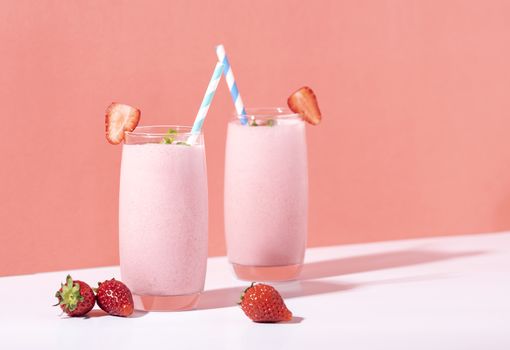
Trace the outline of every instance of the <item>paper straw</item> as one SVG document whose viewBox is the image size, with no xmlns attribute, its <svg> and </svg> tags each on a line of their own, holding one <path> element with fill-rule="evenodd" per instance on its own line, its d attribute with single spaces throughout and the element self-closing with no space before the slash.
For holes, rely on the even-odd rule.
<svg viewBox="0 0 510 350">
<path fill-rule="evenodd" d="M 230 93 L 235 106 L 236 111 L 242 125 L 246 125 L 248 122 L 246 115 L 246 111 L 234 77 L 234 75 L 227 56 L 223 45 L 217 45 L 216 48 L 216 52 L 218 59 L 224 66 L 223 73 L 225 76 Z"/>
<path fill-rule="evenodd" d="M 212 76 L 199 109 L 194 123 L 191 131 L 192 135 L 188 139 L 188 144 L 194 144 L 200 133 L 206 116 L 215 93 L 221 77 L 224 66 L 221 62 L 217 62 Z"/>
</svg>

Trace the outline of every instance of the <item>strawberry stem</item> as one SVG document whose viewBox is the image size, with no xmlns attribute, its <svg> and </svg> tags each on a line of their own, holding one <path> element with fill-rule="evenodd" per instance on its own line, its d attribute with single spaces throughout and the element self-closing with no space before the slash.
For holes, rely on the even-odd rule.
<svg viewBox="0 0 510 350">
<path fill-rule="evenodd" d="M 250 286 L 245 289 L 244 290 L 241 295 L 240 298 L 241 302 L 243 300 L 244 296 L 249 289 L 253 287 L 256 283 L 257 282 L 252 282 Z M 237 303 L 240 304 L 240 302 Z"/>
<path fill-rule="evenodd" d="M 66 284 L 61 286 L 61 289 L 56 293 L 56 297 L 59 299 L 59 303 L 56 305 L 62 305 L 66 307 L 70 312 L 74 311 L 77 307 L 78 303 L 84 300 L 83 296 L 80 293 L 80 285 L 74 282 L 69 274 L 66 278 Z"/>
</svg>

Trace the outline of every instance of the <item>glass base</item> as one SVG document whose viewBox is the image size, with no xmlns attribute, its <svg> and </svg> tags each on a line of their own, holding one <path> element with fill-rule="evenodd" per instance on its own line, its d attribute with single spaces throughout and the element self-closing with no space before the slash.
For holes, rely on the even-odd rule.
<svg viewBox="0 0 510 350">
<path fill-rule="evenodd" d="M 232 263 L 233 268 L 236 275 L 239 279 L 247 281 L 266 281 L 270 282 L 285 281 L 289 281 L 297 279 L 302 269 L 302 264 L 278 266 L 251 266 Z"/>
<path fill-rule="evenodd" d="M 133 294 L 134 307 L 136 310 L 149 311 L 182 311 L 196 309 L 201 292 L 197 293 L 184 295 L 168 296 L 141 295 Z"/>
</svg>

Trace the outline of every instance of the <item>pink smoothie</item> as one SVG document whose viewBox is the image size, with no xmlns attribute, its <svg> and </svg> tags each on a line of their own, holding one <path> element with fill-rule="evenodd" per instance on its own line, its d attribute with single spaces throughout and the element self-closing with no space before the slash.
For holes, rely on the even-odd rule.
<svg viewBox="0 0 510 350">
<path fill-rule="evenodd" d="M 305 126 L 300 118 L 277 119 L 274 126 L 243 126 L 237 121 L 231 121 L 228 126 L 225 173 L 225 227 L 229 261 L 235 264 L 257 266 L 284 266 L 302 263 L 306 244 L 308 192 L 307 160 Z"/>
<path fill-rule="evenodd" d="M 188 146 L 184 145 L 147 143 L 145 144 L 123 144 L 120 186 L 119 218 L 120 240 L 120 258 L 122 279 L 133 293 L 141 295 L 158 295 L 162 296 L 191 294 L 203 291 L 206 270 L 207 252 L 208 213 L 207 208 L 207 183 L 204 145 Z"/>
</svg>

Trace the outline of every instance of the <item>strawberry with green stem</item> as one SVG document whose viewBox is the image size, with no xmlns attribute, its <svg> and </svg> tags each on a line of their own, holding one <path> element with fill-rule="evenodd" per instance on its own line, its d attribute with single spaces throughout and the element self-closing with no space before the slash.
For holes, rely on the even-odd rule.
<svg viewBox="0 0 510 350">
<path fill-rule="evenodd" d="M 279 292 L 272 286 L 265 284 L 253 282 L 250 287 L 245 290 L 241 296 L 241 300 L 239 304 L 246 315 L 255 322 L 272 323 L 283 321 L 290 321 L 292 318 L 292 312 L 288 310 Z"/>
<path fill-rule="evenodd" d="M 89 312 L 95 306 L 95 297 L 92 288 L 85 282 L 77 280 L 73 280 L 71 276 L 67 275 L 65 284 L 61 284 L 61 288 L 57 291 L 55 295 L 59 302 L 55 306 L 59 305 L 66 314 L 73 317 L 82 316 Z"/>
</svg>

